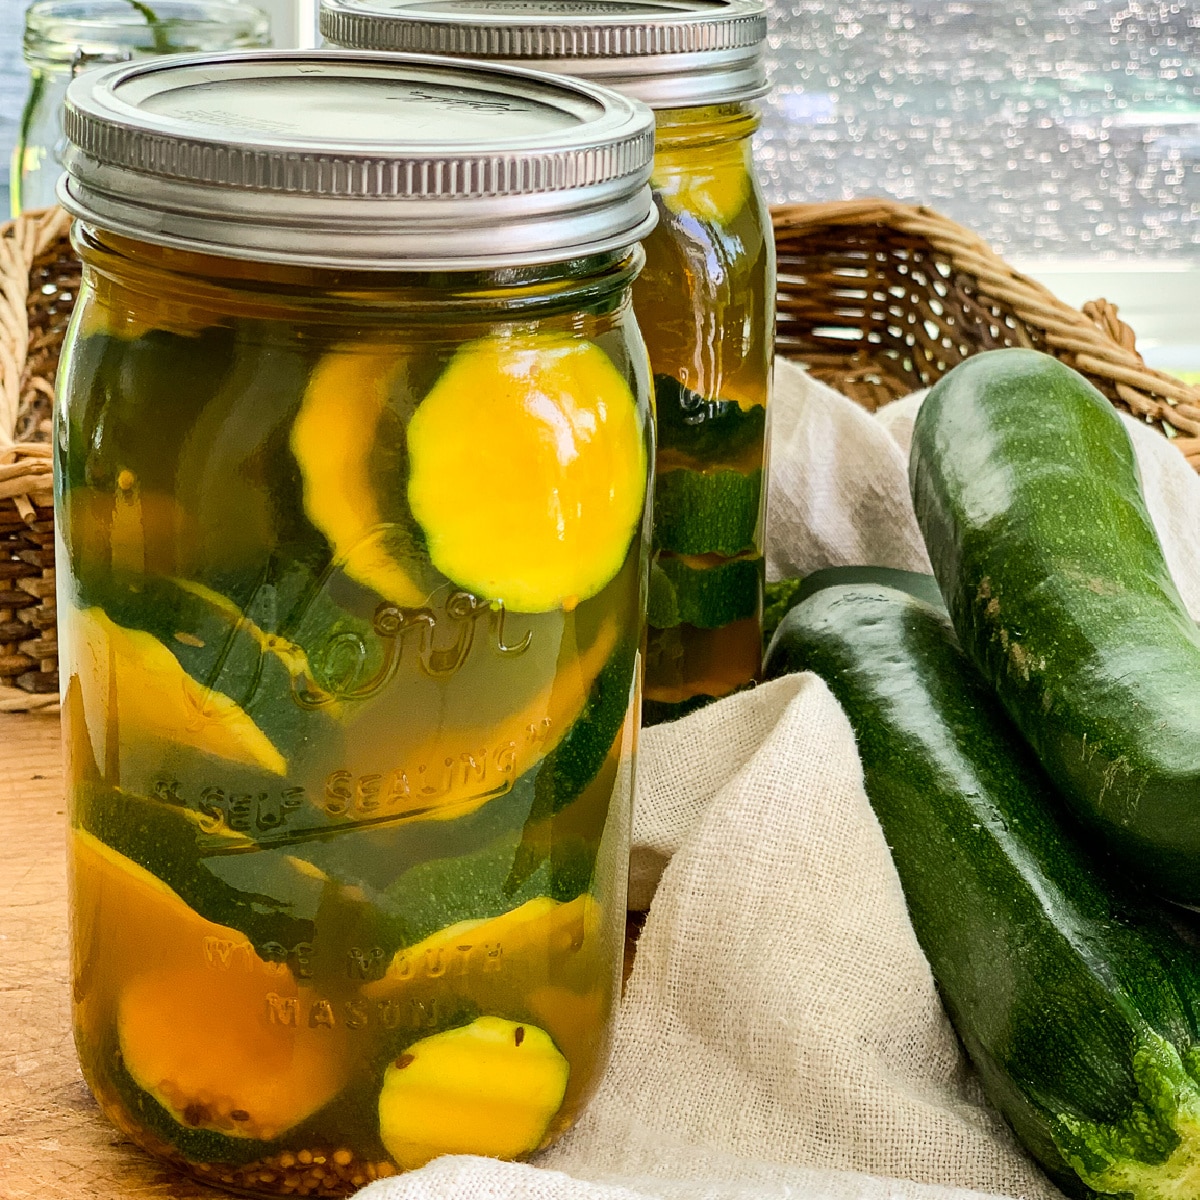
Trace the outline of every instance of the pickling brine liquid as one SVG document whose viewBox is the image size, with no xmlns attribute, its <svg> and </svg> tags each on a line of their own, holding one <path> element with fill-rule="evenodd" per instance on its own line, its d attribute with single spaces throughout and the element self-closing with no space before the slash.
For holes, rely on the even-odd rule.
<svg viewBox="0 0 1200 1200">
<path fill-rule="evenodd" d="M 603 1069 L 619 975 L 648 540 L 647 491 L 653 443 L 645 361 L 627 299 L 636 260 L 619 256 L 504 275 L 387 278 L 239 265 L 84 234 L 85 281 L 64 361 L 57 429 L 64 716 L 71 806 L 74 1019 L 84 1074 L 108 1116 L 137 1143 L 203 1179 L 236 1189 L 291 1195 L 338 1195 L 449 1151 L 521 1158 L 552 1142 L 577 1116 Z"/>
<path fill-rule="evenodd" d="M 648 723 L 674 717 L 756 681 L 761 670 L 761 627 L 769 397 L 774 337 L 775 261 L 769 216 L 753 171 L 750 139 L 758 121 L 750 105 L 734 104 L 658 113 L 653 182 L 660 223 L 645 241 L 646 267 L 634 286 L 634 302 L 654 373 L 657 414 L 657 450 L 654 517 L 655 560 L 650 583 L 645 715 Z"/>
</svg>

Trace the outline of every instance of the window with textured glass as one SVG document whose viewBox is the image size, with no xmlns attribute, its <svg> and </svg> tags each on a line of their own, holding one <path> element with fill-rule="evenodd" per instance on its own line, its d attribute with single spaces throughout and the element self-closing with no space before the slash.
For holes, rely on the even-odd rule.
<svg viewBox="0 0 1200 1200">
<path fill-rule="evenodd" d="M 909 202 L 926 203 L 981 233 L 1009 259 L 1061 281 L 1060 293 L 1124 295 L 1152 323 L 1169 294 L 1194 295 L 1200 263 L 1200 3 L 1195 0 L 770 0 L 773 93 L 765 109 L 759 158 L 772 201 L 826 200 L 881 193 Z M 1161 329 L 1135 324 L 1144 344 L 1187 335 L 1163 310 Z"/>
</svg>

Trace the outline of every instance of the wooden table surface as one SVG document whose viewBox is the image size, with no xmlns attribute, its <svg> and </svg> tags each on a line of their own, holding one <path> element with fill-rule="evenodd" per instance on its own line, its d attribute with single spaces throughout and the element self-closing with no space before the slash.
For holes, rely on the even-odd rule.
<svg viewBox="0 0 1200 1200">
<path fill-rule="evenodd" d="M 108 1124 L 91 1098 L 77 1065 L 70 1031 L 65 854 L 65 818 L 57 716 L 49 715 L 0 715 L 0 1200 L 212 1200 L 225 1194 L 203 1187 L 157 1165 Z M 639 923 L 631 922 L 626 954 L 627 971 Z"/>
</svg>

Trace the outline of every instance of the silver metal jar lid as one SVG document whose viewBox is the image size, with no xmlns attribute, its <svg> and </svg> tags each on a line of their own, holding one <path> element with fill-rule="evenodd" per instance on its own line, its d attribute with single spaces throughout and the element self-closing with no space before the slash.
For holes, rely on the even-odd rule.
<svg viewBox="0 0 1200 1200">
<path fill-rule="evenodd" d="M 311 51 L 254 51 L 148 60 L 90 71 L 71 83 L 64 110 L 67 174 L 59 185 L 60 201 L 72 214 L 109 232 L 171 247 L 248 260 L 374 270 L 466 270 L 557 262 L 632 245 L 653 228 L 654 212 L 648 184 L 653 151 L 653 114 L 641 104 L 595 85 L 510 67 L 429 57 Z"/>
<path fill-rule="evenodd" d="M 354 49 L 433 53 L 518 63 L 603 83 L 660 110 L 746 100 L 767 90 L 763 52 L 767 30 L 763 0 L 321 0 L 320 31 L 333 44 Z"/>
</svg>

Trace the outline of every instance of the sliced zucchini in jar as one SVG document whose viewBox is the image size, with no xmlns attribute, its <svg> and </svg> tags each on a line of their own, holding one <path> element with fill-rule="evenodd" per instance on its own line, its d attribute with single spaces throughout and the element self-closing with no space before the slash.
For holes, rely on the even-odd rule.
<svg viewBox="0 0 1200 1200">
<path fill-rule="evenodd" d="M 747 157 L 749 143 L 738 141 L 722 145 L 663 147 L 657 148 L 651 182 L 656 194 L 671 213 L 721 225 L 728 225 L 741 211 L 752 194 L 752 185 Z"/>
<path fill-rule="evenodd" d="M 655 374 L 654 381 L 656 404 L 656 424 L 660 461 L 667 451 L 697 467 L 720 465 L 737 468 L 748 458 L 756 460 L 753 465 L 761 465 L 766 434 L 766 396 L 740 396 L 706 397 L 686 386 L 669 374 Z"/>
<path fill-rule="evenodd" d="M 268 1141 L 309 1117 L 333 1098 L 347 1082 L 343 1029 L 300 1019 L 316 1002 L 282 962 L 265 961 L 241 932 L 202 918 L 162 881 L 84 831 L 72 834 L 74 888 L 89 919 L 76 931 L 77 1007 L 83 1036 L 97 1041 L 104 1036 L 110 1007 L 115 1007 L 117 1040 L 122 1066 L 132 1082 L 172 1116 L 182 1138 L 189 1131 L 208 1130 L 235 1138 Z"/>
<path fill-rule="evenodd" d="M 763 559 L 755 557 L 729 559 L 718 556 L 677 557 L 663 554 L 659 557 L 652 570 L 649 595 L 648 624 L 657 629 L 671 628 L 682 623 L 705 629 L 718 628 L 731 622 L 758 616 L 763 586 Z"/>
<path fill-rule="evenodd" d="M 577 339 L 523 336 L 486 338 L 461 349 L 417 409 L 407 429 L 410 507 L 425 536 L 433 564 L 459 586 L 517 612 L 533 613 L 572 608 L 599 592 L 621 569 L 645 507 L 648 461 L 646 415 L 640 412 L 629 384 L 598 345 Z"/>
<path fill-rule="evenodd" d="M 571 1067 L 547 1033 L 538 1027 L 486 1015 L 465 1026 L 439 1033 L 412 1044 L 387 1067 L 379 1100 L 380 1138 L 401 1169 L 415 1169 L 443 1154 L 466 1153 L 513 1160 L 540 1149 L 565 1094 Z"/>
<path fill-rule="evenodd" d="M 764 472 L 760 469 L 747 473 L 730 470 L 699 471 L 676 469 L 658 473 L 655 483 L 654 547 L 686 555 L 717 554 L 730 557 L 755 549 Z"/>
<path fill-rule="evenodd" d="M 81 703 L 75 716 L 82 715 L 99 761 L 105 763 L 110 783 L 149 793 L 164 770 L 180 770 L 179 754 L 196 751 L 219 760 L 224 772 L 281 777 L 316 756 L 336 756 L 341 745 L 343 705 L 324 684 L 336 681 L 323 652 L 313 662 L 302 645 L 279 632 L 271 589 L 262 585 L 252 598 L 260 611 L 249 615 L 224 595 L 191 580 L 135 575 L 118 577 L 104 575 L 76 581 L 80 606 L 64 626 L 65 674 L 78 676 Z M 318 613 L 325 642 L 340 628 L 370 627 L 327 605 Z M 233 779 L 222 773 L 219 783 L 239 786 L 263 783 L 253 778 Z M 322 639 L 305 630 L 306 640 L 320 649 Z"/>
<path fill-rule="evenodd" d="M 118 625 L 99 607 L 89 607 L 69 615 L 72 667 L 81 683 L 82 707 L 92 739 L 104 739 L 104 748 L 97 747 L 96 760 L 110 762 L 138 743 L 163 743 L 184 746 L 219 759 L 283 776 L 288 768 L 283 753 L 234 699 L 195 680 L 165 645 L 151 633 Z"/>
<path fill-rule="evenodd" d="M 485 978 L 502 967 L 506 985 L 513 987 L 515 978 L 546 969 L 547 958 L 567 955 L 595 935 L 601 916 L 596 900 L 588 892 L 564 903 L 542 894 L 492 918 L 458 921 L 396 952 L 382 978 L 367 985 L 363 994 L 373 998 L 384 998 L 422 985 L 422 981 L 440 981 L 453 961 L 459 965 L 451 979 L 456 988 L 464 988 L 463 978 L 480 964 Z M 491 978 L 492 991 L 502 981 Z"/>
<path fill-rule="evenodd" d="M 121 993 L 118 1010 L 118 1036 L 123 1062 L 132 1079 L 185 1127 L 217 1131 L 229 1137 L 271 1141 L 316 1113 L 342 1089 L 347 1077 L 344 1037 L 327 1002 L 315 999 L 283 973 L 276 979 L 235 967 L 217 972 L 199 963 L 159 969 L 137 977 Z M 328 1026 L 310 1026 L 311 1014 L 328 1011 Z"/>
<path fill-rule="evenodd" d="M 405 506 L 401 484 L 408 470 L 399 415 L 394 409 L 393 390 L 406 382 L 406 357 L 393 346 L 370 351 L 349 349 L 327 353 L 314 369 L 291 433 L 291 448 L 302 474 L 304 512 L 330 543 L 335 561 L 346 575 L 393 603 L 405 607 L 421 607 L 438 584 Z"/>
</svg>

